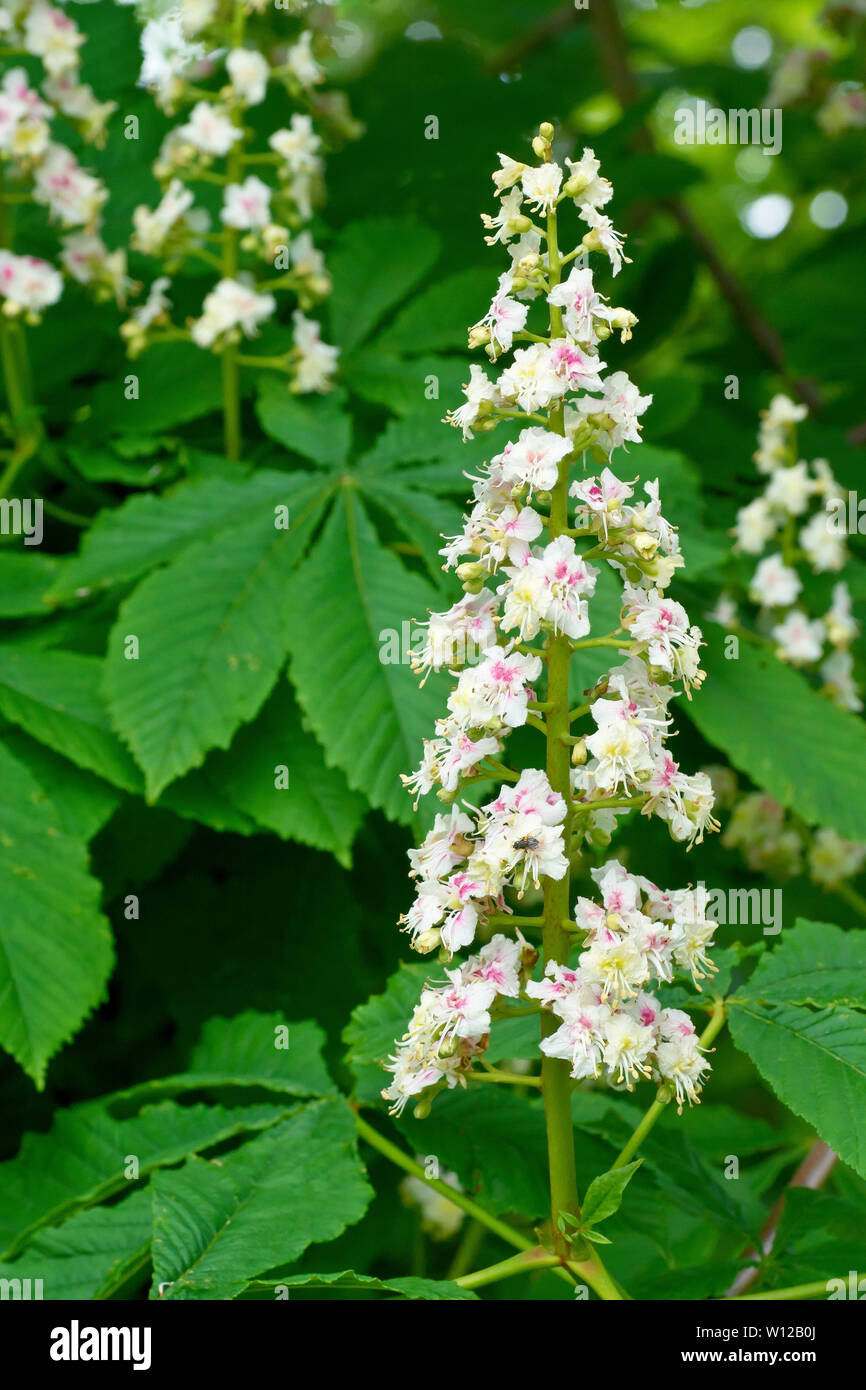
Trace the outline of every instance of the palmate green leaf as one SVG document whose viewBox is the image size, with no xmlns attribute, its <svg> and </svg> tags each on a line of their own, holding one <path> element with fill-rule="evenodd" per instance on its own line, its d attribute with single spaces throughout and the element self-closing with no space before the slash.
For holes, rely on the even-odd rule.
<svg viewBox="0 0 866 1390">
<path fill-rule="evenodd" d="M 439 253 L 440 241 L 435 233 L 410 218 L 386 218 L 382 217 L 353 223 L 340 234 L 329 252 L 328 263 L 333 285 L 329 302 L 335 340 L 346 355 L 358 346 L 391 308 L 401 300 L 433 266 Z"/>
<path fill-rule="evenodd" d="M 127 1174 L 130 1156 L 138 1160 L 137 1178 L 142 1178 L 161 1165 L 177 1163 L 189 1155 L 225 1142 L 230 1138 L 280 1123 L 292 1105 L 289 1101 L 229 1108 L 208 1104 L 182 1105 L 167 1100 L 145 1108 L 125 1120 L 112 1115 L 113 1097 L 58 1110 L 49 1132 L 25 1134 L 18 1156 L 0 1166 L 0 1255 L 6 1259 L 25 1246 L 39 1228 L 54 1224 L 129 1187 L 132 1180 Z"/>
<path fill-rule="evenodd" d="M 51 604 L 68 603 L 92 591 L 123 584 L 170 560 L 193 542 L 205 540 L 259 518 L 279 505 L 288 506 L 292 514 L 301 512 L 325 486 L 322 479 L 305 473 L 288 474 L 264 469 L 251 473 L 238 465 L 222 465 L 219 473 L 201 475 L 177 484 L 160 495 L 150 493 L 131 497 L 118 508 L 100 513 L 88 531 L 78 555 L 67 561 L 46 597 Z"/>
<path fill-rule="evenodd" d="M 60 828 L 68 835 L 87 844 L 109 819 L 123 798 L 119 790 L 100 778 L 81 770 L 72 763 L 15 727 L 7 726 L 2 730 L 2 743 L 18 762 L 27 768 L 55 808 Z"/>
<path fill-rule="evenodd" d="M 79 1212 L 58 1228 L 40 1231 L 23 1254 L 12 1263 L 0 1263 L 0 1279 L 42 1280 L 41 1293 L 44 1300 L 97 1300 L 109 1298 L 147 1268 L 150 1256 L 152 1198 L 149 1190 L 139 1189 L 111 1207 L 99 1207 Z"/>
<path fill-rule="evenodd" d="M 866 1147 L 861 1122 L 866 1100 L 866 1045 L 862 1013 L 845 1008 L 828 1008 L 817 1012 L 807 1007 L 786 1004 L 766 1007 L 739 998 L 731 1004 L 731 1036 L 738 1047 L 749 1055 L 763 1077 L 786 1105 L 809 1123 L 836 1152 L 862 1175 L 866 1176 Z"/>
<path fill-rule="evenodd" d="M 493 452 L 489 438 L 480 436 L 466 442 L 456 429 L 432 429 L 424 416 L 411 414 L 401 418 L 391 419 L 369 450 L 358 459 L 357 472 L 363 475 L 397 474 L 405 469 L 404 476 L 394 478 L 403 485 L 413 485 L 417 479 L 424 479 L 422 485 L 436 492 L 451 492 L 465 500 L 471 488 L 464 473 L 474 473 Z M 432 465 L 428 470 L 413 465 L 425 464 Z"/>
<path fill-rule="evenodd" d="M 467 347 L 467 327 L 480 319 L 487 310 L 491 296 L 491 274 L 487 268 L 471 267 L 438 280 L 413 298 L 396 316 L 393 322 L 377 339 L 377 344 L 384 352 L 411 355 L 452 350 L 465 351 Z"/>
<path fill-rule="evenodd" d="M 322 396 L 299 397 L 288 390 L 284 379 L 263 374 L 259 381 L 256 411 L 262 427 L 268 435 L 295 452 L 323 466 L 339 466 L 347 459 L 351 442 L 352 421 L 345 407 L 345 392 L 334 391 Z"/>
<path fill-rule="evenodd" d="M 355 1008 L 343 1032 L 343 1040 L 347 1047 L 346 1061 L 356 1080 L 356 1093 L 359 1099 L 366 1101 L 376 1100 L 389 1079 L 382 1066 L 393 1053 L 395 1041 L 403 1035 L 412 1012 L 418 1001 L 423 984 L 429 973 L 428 967 L 419 962 L 410 964 L 402 963 L 397 971 L 388 978 L 385 991 Z"/>
<path fill-rule="evenodd" d="M 221 409 L 222 389 L 220 366 L 214 355 L 186 342 L 156 343 L 116 378 L 101 381 L 89 395 L 90 410 L 86 423 L 87 436 L 103 441 L 106 435 L 146 429 L 153 433 L 159 433 Z M 138 378 L 138 396 L 133 399 L 126 398 L 125 383 L 132 373 Z"/>
<path fill-rule="evenodd" d="M 275 831 L 280 836 L 332 853 L 345 868 L 351 865 L 351 846 L 368 805 L 364 797 L 349 788 L 344 774 L 337 768 L 327 767 L 321 747 L 306 727 L 288 682 L 280 682 L 255 721 L 238 731 L 228 752 L 213 754 L 207 772 L 224 794 L 254 820 L 257 826 Z"/>
<path fill-rule="evenodd" d="M 404 359 L 381 351 L 376 344 L 358 352 L 344 367 L 343 376 L 350 388 L 366 400 L 386 407 L 398 415 L 416 415 L 425 420 L 432 431 L 440 428 L 444 410 L 460 403 L 462 384 L 469 378 L 468 365 L 465 359 L 435 355 Z"/>
<path fill-rule="evenodd" d="M 795 810 L 807 823 L 828 826 L 851 839 L 866 840 L 866 803 L 861 792 L 866 778 L 866 724 L 812 691 L 802 676 L 779 662 L 771 652 L 740 640 L 738 659 L 724 659 L 726 632 L 715 624 L 706 624 L 701 660 L 708 677 L 692 701 L 681 706 L 708 741 L 727 754 L 734 766 L 771 794 L 782 805 Z"/>
<path fill-rule="evenodd" d="M 359 1293 L 365 1295 L 379 1293 L 398 1294 L 407 1300 L 441 1301 L 476 1300 L 479 1296 L 450 1280 L 437 1280 L 412 1276 L 383 1279 L 348 1270 L 334 1273 L 309 1273 L 295 1274 L 272 1280 L 254 1280 L 247 1287 L 244 1294 L 266 1298 L 285 1297 L 284 1290 L 300 1289 L 309 1290 L 313 1293 Z"/>
<path fill-rule="evenodd" d="M 192 1052 L 188 1071 L 141 1083 L 116 1095 L 113 1100 L 127 1106 L 149 1100 L 207 1088 L 221 1091 L 236 1087 L 246 1091 L 257 1088 L 292 1097 L 318 1097 L 335 1094 L 335 1089 L 320 1055 L 326 1034 L 312 1021 L 289 1022 L 279 1013 L 267 1014 L 249 1011 L 230 1019 L 212 1018 L 205 1023 L 200 1039 Z"/>
<path fill-rule="evenodd" d="M 443 537 L 458 535 L 463 527 L 461 510 L 450 501 L 419 488 L 414 487 L 399 475 L 389 474 L 377 477 L 374 483 L 367 484 L 362 473 L 359 477 L 359 486 L 366 496 L 389 513 L 409 540 L 418 546 L 433 582 L 440 586 L 447 582 L 442 570 L 443 558 L 438 552 L 444 543 Z"/>
<path fill-rule="evenodd" d="M 165 789 L 155 804 L 189 820 L 197 822 L 216 830 L 249 836 L 256 832 L 256 823 L 237 806 L 229 800 L 210 778 L 207 760 L 204 766 L 188 774 Z"/>
<path fill-rule="evenodd" d="M 298 1258 L 311 1243 L 331 1240 L 362 1217 L 373 1194 L 358 1156 L 353 1115 L 345 1101 L 336 1098 L 316 1101 L 240 1149 L 223 1156 L 218 1166 L 193 1158 L 179 1170 L 157 1173 L 152 1180 L 154 1221 L 153 1260 L 155 1290 L 161 1286 L 163 1299 L 229 1299 L 237 1296 L 254 1277 Z"/>
<path fill-rule="evenodd" d="M 838 1005 L 866 1009 L 866 930 L 845 932 L 835 925 L 798 919 L 793 929 L 786 930 L 780 944 L 761 958 L 753 974 L 737 993 L 738 1001 L 745 998 L 763 1005 L 784 1003 L 803 1004 L 817 1008 L 832 1007 Z"/>
<path fill-rule="evenodd" d="M 113 959 L 110 930 L 99 910 L 100 884 L 89 873 L 85 843 L 63 831 L 59 814 L 29 770 L 0 745 L 0 1045 L 8 1051 L 41 1089 L 49 1058 L 68 1040 L 103 996 Z"/>
<path fill-rule="evenodd" d="M 412 818 L 411 801 L 398 780 L 420 761 L 423 740 L 445 706 L 442 677 L 431 676 L 421 690 L 407 660 L 410 618 L 422 619 L 442 602 L 434 589 L 379 545 L 374 529 L 354 492 L 347 488 L 342 494 L 312 555 L 299 569 L 292 583 L 292 609 L 287 618 L 291 673 L 301 705 L 328 761 L 342 768 L 351 786 L 364 792 L 372 806 L 381 807 L 391 819 L 407 822 Z M 380 652 L 387 657 L 397 643 L 401 661 L 380 660 Z"/>
<path fill-rule="evenodd" d="M 148 576 L 122 606 L 110 638 L 105 673 L 105 688 L 112 720 L 144 771 L 148 799 L 154 801 L 168 784 L 202 762 L 208 749 L 228 746 L 238 725 L 253 719 L 266 698 L 285 659 L 288 610 L 292 605 L 290 577 L 305 549 L 323 508 L 323 494 L 315 493 L 301 509 L 292 514 L 290 530 L 278 530 L 269 510 L 217 537 L 190 547 L 171 565 Z M 129 634 L 139 641 L 138 659 L 126 659 L 125 646 Z"/>
<path fill-rule="evenodd" d="M 64 561 L 59 558 L 41 554 L 35 549 L 12 552 L 0 550 L 0 617 L 7 618 L 44 614 L 49 611 L 46 595 L 52 583 L 56 581 Z"/>
<path fill-rule="evenodd" d="M 715 1260 L 700 1265 L 671 1269 L 662 1269 L 629 1280 L 628 1288 L 631 1299 L 653 1301 L 694 1301 L 721 1297 L 731 1285 L 743 1266 L 741 1262 Z"/>
<path fill-rule="evenodd" d="M 22 728 L 34 738 L 69 759 L 78 767 L 97 774 L 113 785 L 129 791 L 142 791 L 144 781 L 129 753 L 111 727 L 101 690 L 102 662 L 96 658 L 56 649 L 16 648 L 4 643 L 0 648 L 0 714 Z"/>
</svg>

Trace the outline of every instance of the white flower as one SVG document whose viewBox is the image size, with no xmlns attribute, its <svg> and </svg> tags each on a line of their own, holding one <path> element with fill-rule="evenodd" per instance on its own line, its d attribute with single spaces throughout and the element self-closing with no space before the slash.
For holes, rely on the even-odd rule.
<svg viewBox="0 0 866 1390">
<path fill-rule="evenodd" d="M 148 294 L 146 301 L 132 311 L 131 317 L 134 323 L 145 329 L 163 315 L 168 313 L 171 307 L 171 301 L 164 292 L 170 287 L 170 281 L 168 277 L 158 277 L 153 283 Z"/>
<path fill-rule="evenodd" d="M 412 666 L 414 671 L 439 670 L 444 666 L 452 668 L 465 666 L 478 654 L 492 646 L 496 640 L 495 616 L 498 605 L 494 595 L 482 588 L 478 594 L 467 594 L 444 613 L 431 613 L 427 627 L 427 635 L 423 649 L 413 657 Z"/>
<path fill-rule="evenodd" d="M 817 511 L 799 533 L 800 544 L 816 573 L 839 571 L 845 566 L 848 552 L 845 538 L 839 535 L 830 527 L 828 514 L 824 511 Z"/>
<path fill-rule="evenodd" d="M 699 628 L 690 624 L 688 614 L 681 604 L 666 597 L 655 588 L 645 592 L 626 584 L 624 591 L 623 623 L 636 641 L 645 646 L 650 664 L 674 675 L 682 675 L 687 679 L 695 679 L 694 665 L 702 635 Z"/>
<path fill-rule="evenodd" d="M 230 50 L 226 58 L 226 66 L 234 93 L 246 106 L 254 106 L 260 104 L 265 98 L 270 69 L 266 59 L 256 50 L 244 48 Z"/>
<path fill-rule="evenodd" d="M 557 482 L 559 462 L 571 452 L 571 440 L 541 427 L 531 427 L 522 430 L 516 442 L 509 443 L 501 454 L 495 456 L 492 462 L 500 465 L 502 475 L 505 480 L 518 486 L 527 485 L 530 497 L 532 492 L 550 490 Z"/>
<path fill-rule="evenodd" d="M 858 712 L 863 709 L 863 702 L 860 696 L 858 687 L 853 677 L 853 660 L 850 651 L 840 649 L 833 652 L 823 663 L 819 670 L 828 692 L 839 706 L 854 712 Z"/>
<path fill-rule="evenodd" d="M 763 607 L 788 607 L 795 601 L 802 588 L 802 584 L 795 570 L 786 565 L 778 553 L 766 557 L 759 564 L 751 581 L 750 588 L 750 596 Z"/>
<path fill-rule="evenodd" d="M 623 235 L 615 230 L 610 218 L 597 212 L 593 206 L 587 205 L 581 208 L 580 218 L 589 225 L 590 230 L 583 238 L 583 246 L 590 250 L 600 250 L 608 255 L 614 276 L 619 273 L 623 262 L 630 263 L 630 259 L 622 254 Z"/>
<path fill-rule="evenodd" d="M 522 304 L 507 294 L 511 287 L 513 276 L 509 273 L 505 273 L 499 277 L 499 288 L 486 315 L 470 330 L 470 342 L 474 333 L 483 327 L 488 327 L 490 342 L 501 351 L 509 351 L 512 345 L 514 334 L 524 328 L 528 313 L 528 305 Z"/>
<path fill-rule="evenodd" d="M 547 213 L 555 208 L 562 182 L 562 169 L 554 163 L 546 163 L 538 167 L 526 167 L 521 178 L 523 194 L 536 211 Z"/>
<path fill-rule="evenodd" d="M 604 1065 L 615 1078 L 630 1089 L 638 1078 L 649 1074 L 647 1060 L 655 1044 L 655 1035 L 653 1029 L 637 1022 L 624 1010 L 613 1016 L 606 1025 L 606 1044 L 604 1052 Z"/>
<path fill-rule="evenodd" d="M 553 401 L 562 397 L 566 389 L 566 383 L 558 372 L 558 364 L 546 343 L 533 344 L 529 347 L 515 350 L 511 364 L 501 375 L 498 385 L 501 396 L 507 401 L 516 401 L 523 411 L 531 413 L 546 409 Z"/>
<path fill-rule="evenodd" d="M 607 416 L 612 423 L 603 430 L 611 451 L 626 442 L 641 442 L 639 419 L 652 402 L 652 394 L 642 396 L 624 371 L 616 371 L 604 382 L 602 399 L 584 398 L 577 402 L 579 411 L 588 416 Z"/>
<path fill-rule="evenodd" d="M 79 62 L 78 49 L 84 41 L 84 37 L 70 17 L 61 10 L 41 0 L 36 0 L 29 8 L 24 27 L 24 45 L 30 54 L 40 57 L 47 72 L 55 75 L 76 67 Z"/>
<path fill-rule="evenodd" d="M 268 141 L 270 148 L 284 160 L 291 173 L 297 174 L 314 172 L 319 166 L 318 152 L 321 144 L 320 137 L 315 133 L 311 117 L 305 113 L 295 113 L 291 118 L 289 126 L 278 129 L 271 134 Z"/>
<path fill-rule="evenodd" d="M 233 144 L 242 137 L 242 130 L 234 124 L 224 109 L 202 99 L 193 107 L 186 123 L 178 128 L 177 134 L 184 140 L 202 153 L 213 156 L 225 156 Z"/>
<path fill-rule="evenodd" d="M 408 1174 L 399 1185 L 401 1199 L 408 1205 L 415 1205 L 421 1210 L 421 1229 L 434 1240 L 449 1240 L 456 1234 L 464 1220 L 464 1212 L 421 1179 Z M 455 1172 L 446 1171 L 439 1174 L 439 1180 L 458 1191 L 463 1191 Z"/>
<path fill-rule="evenodd" d="M 254 175 L 250 175 L 240 184 L 229 184 L 225 189 L 221 218 L 224 224 L 242 230 L 262 229 L 271 223 L 270 203 L 271 189 L 265 183 Z"/>
<path fill-rule="evenodd" d="M 105 285 L 119 303 L 123 303 L 132 283 L 128 278 L 126 252 L 121 248 L 111 252 L 98 234 L 89 232 L 77 232 L 63 236 L 60 260 L 68 273 L 81 284 Z"/>
<path fill-rule="evenodd" d="M 767 501 L 793 516 L 802 515 L 808 508 L 809 502 L 816 490 L 817 484 L 809 477 L 807 462 L 801 461 L 795 465 L 774 470 L 765 493 Z"/>
<path fill-rule="evenodd" d="M 314 57 L 312 51 L 312 30 L 304 29 L 301 34 L 298 42 L 291 46 L 286 55 L 286 66 L 303 88 L 309 88 L 321 82 L 324 76 L 323 70 Z"/>
<path fill-rule="evenodd" d="M 832 602 L 824 620 L 829 640 L 834 647 L 847 647 L 859 633 L 859 625 L 853 616 L 851 596 L 845 581 L 840 581 L 834 585 L 832 593 Z"/>
<path fill-rule="evenodd" d="M 586 598 L 594 592 L 598 571 L 586 563 L 576 551 L 573 537 L 560 536 L 548 545 L 541 554 L 528 557 L 524 565 L 510 572 L 510 582 L 502 588 L 506 598 L 502 619 L 503 630 L 519 627 L 523 639 L 537 635 L 541 623 L 548 624 L 554 633 L 563 633 L 574 640 L 586 635 L 590 629 Z"/>
<path fill-rule="evenodd" d="M 189 41 L 184 32 L 179 11 L 170 11 L 146 23 L 141 35 L 141 47 L 143 58 L 139 81 L 144 86 L 155 88 L 159 99 L 170 97 L 176 83 L 191 67 L 205 57 L 204 44 Z"/>
<path fill-rule="evenodd" d="M 61 296 L 63 287 L 62 277 L 56 269 L 47 262 L 36 257 L 16 255 L 8 250 L 0 249 L 0 295 L 3 301 L 3 313 L 10 317 L 22 313 L 35 320 L 41 311 L 57 302 Z"/>
<path fill-rule="evenodd" d="M 490 408 L 500 404 L 502 399 L 497 384 L 489 378 L 481 367 L 474 363 L 470 367 L 470 381 L 464 386 L 465 404 L 447 415 L 448 422 L 462 429 L 465 438 L 473 437 L 472 428 L 480 418 L 490 413 Z"/>
<path fill-rule="evenodd" d="M 594 317 L 607 317 L 602 298 L 594 289 L 592 271 L 588 268 L 574 266 L 566 280 L 555 286 L 548 296 L 548 303 L 564 309 L 565 326 L 569 334 L 578 342 L 590 343 L 595 342 Z"/>
<path fill-rule="evenodd" d="M 571 484 L 569 492 L 598 519 L 603 535 L 607 538 L 609 525 L 616 528 L 626 525 L 627 517 L 624 507 L 625 500 L 633 495 L 632 487 L 618 479 L 609 468 L 604 468 L 600 476 L 582 480 L 578 480 Z"/>
<path fill-rule="evenodd" d="M 253 336 L 257 333 L 259 324 L 273 314 L 277 303 L 272 295 L 257 293 L 248 286 L 234 279 L 223 278 L 205 298 L 202 316 L 191 324 L 191 337 L 197 345 L 204 348 L 212 347 L 218 339 L 239 328 L 246 336 Z"/>
<path fill-rule="evenodd" d="M 567 191 L 578 205 L 586 205 L 599 208 L 609 201 L 613 194 L 613 188 L 608 180 L 599 176 L 600 161 L 595 158 L 592 148 L 584 147 L 581 159 L 577 161 L 565 160 L 570 170 Z"/>
<path fill-rule="evenodd" d="M 520 190 L 515 188 L 500 200 L 500 208 L 498 213 L 492 216 L 485 214 L 481 214 L 483 226 L 494 234 L 484 238 L 488 246 L 498 243 L 507 244 L 514 236 L 524 234 L 529 228 L 529 219 L 521 213 L 522 197 Z"/>
<path fill-rule="evenodd" d="M 62 145 L 52 143 L 35 171 L 33 196 L 36 202 L 47 206 L 52 217 L 60 221 L 64 227 L 83 226 L 92 223 L 107 197 L 107 192 L 99 180 L 81 169 L 71 151 Z"/>
<path fill-rule="evenodd" d="M 857 875 L 866 861 L 866 844 L 850 841 L 840 836 L 832 828 L 823 827 L 815 830 L 808 850 L 809 871 L 814 881 L 832 887 Z"/>
<path fill-rule="evenodd" d="M 322 342 L 319 324 L 305 316 L 297 309 L 292 316 L 294 330 L 293 347 L 295 366 L 293 390 L 299 393 L 324 392 L 331 386 L 339 354 L 339 348 Z"/>
<path fill-rule="evenodd" d="M 818 661 L 822 654 L 824 635 L 824 625 L 820 619 L 810 620 L 807 614 L 795 608 L 788 612 L 783 622 L 773 627 L 770 634 L 779 645 L 779 656 L 797 665 Z"/>
<path fill-rule="evenodd" d="M 498 194 L 502 193 L 511 187 L 520 180 L 527 165 L 514 160 L 505 154 L 499 153 L 500 169 L 491 175 Z"/>
<path fill-rule="evenodd" d="M 158 255 L 171 231 L 193 205 L 194 198 L 192 192 L 184 186 L 179 179 L 172 179 L 157 208 L 152 210 L 142 204 L 134 210 L 133 217 L 134 232 L 132 243 L 135 248 L 148 255 Z"/>
<path fill-rule="evenodd" d="M 585 739 L 587 750 L 597 761 L 591 770 L 595 786 L 611 794 L 621 787 L 625 790 L 638 782 L 642 775 L 652 772 L 653 764 L 649 744 L 635 723 L 618 717 L 617 703 L 599 699 L 591 709 L 599 728 Z"/>
<path fill-rule="evenodd" d="M 678 1108 L 681 1112 L 684 1099 L 693 1104 L 697 1100 L 703 1074 L 709 1070 L 709 1064 L 701 1052 L 696 1035 L 692 1034 L 674 1036 L 671 1040 L 659 1043 L 656 1055 L 659 1077 L 673 1085 Z"/>
<path fill-rule="evenodd" d="M 769 540 L 776 534 L 779 524 L 766 498 L 762 496 L 754 499 L 738 511 L 734 532 L 736 536 L 738 548 L 745 553 L 755 555 L 761 554 Z"/>
</svg>

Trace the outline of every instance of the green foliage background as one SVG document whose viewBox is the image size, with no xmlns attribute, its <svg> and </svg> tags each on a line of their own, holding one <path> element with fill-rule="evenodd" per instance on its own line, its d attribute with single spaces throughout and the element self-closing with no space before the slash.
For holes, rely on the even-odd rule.
<svg viewBox="0 0 866 1390">
<path fill-rule="evenodd" d="M 443 701 L 443 683 L 379 661 L 379 634 L 454 598 L 437 560 L 438 533 L 458 530 L 467 471 L 485 455 L 439 423 L 467 375 L 465 328 L 483 313 L 501 266 L 479 234 L 496 150 L 518 155 L 544 118 L 595 149 L 616 189 L 615 214 L 634 260 L 616 281 L 617 298 L 641 319 L 624 361 L 612 341 L 604 356 L 655 396 L 633 471 L 660 478 L 667 512 L 680 526 L 689 567 L 676 592 L 699 622 L 731 569 L 729 526 L 756 486 L 751 460 L 758 415 L 776 389 L 801 390 L 816 407 L 800 433 L 804 455 L 827 457 L 844 488 L 858 488 L 865 440 L 861 323 L 866 284 L 862 131 L 827 138 L 809 105 L 784 111 L 783 151 L 747 183 L 735 148 L 675 146 L 671 112 L 683 92 L 725 108 L 761 106 L 770 78 L 732 62 L 730 41 L 748 23 L 767 27 L 778 56 L 794 44 L 827 47 L 837 80 L 862 79 L 863 51 L 823 23 L 812 0 L 720 0 L 621 7 L 624 45 L 604 22 L 611 9 L 506 0 L 380 2 L 344 6 L 345 38 L 331 81 L 345 86 L 364 135 L 328 157 L 328 201 L 316 229 L 334 281 L 327 336 L 342 348 L 340 390 L 321 400 L 297 400 L 271 381 L 245 380 L 244 463 L 221 456 L 218 363 L 185 344 L 153 350 L 137 363 L 141 399 L 128 402 L 115 314 L 70 290 L 28 339 L 49 439 L 21 489 L 50 503 L 45 545 L 35 554 L 6 539 L 0 549 L 0 1094 L 0 1273 L 46 1278 L 49 1297 L 270 1297 L 281 1283 L 296 1297 L 455 1297 L 453 1248 L 428 1241 L 397 1192 L 398 1173 L 374 1154 L 365 1175 L 343 1091 L 375 1097 L 381 1057 L 412 1007 L 418 968 L 393 975 L 407 950 L 394 922 L 409 898 L 404 851 L 422 827 L 399 785 Z M 609 1264 L 636 1297 L 675 1298 L 721 1294 L 780 1188 L 819 1133 L 843 1158 L 826 1192 L 793 1194 L 763 1288 L 864 1268 L 866 1044 L 863 948 L 852 909 L 803 878 L 785 885 L 783 943 L 749 977 L 737 966 L 731 1033 L 721 1036 L 704 1105 L 660 1121 L 610 1234 Z M 752 652 L 725 663 L 718 630 L 708 628 L 707 684 L 681 718 L 678 754 L 688 767 L 725 760 L 811 824 L 866 840 L 866 741 L 861 720 L 830 708 L 799 676 Z M 404 1115 L 393 1134 L 406 1152 L 436 1155 L 487 1208 L 529 1228 L 547 1212 L 543 1123 L 538 1105 L 493 1089 L 444 1097 L 424 1123 Z M 101 1 L 75 10 L 88 35 L 83 77 L 140 121 L 140 140 L 128 142 L 116 117 L 106 149 L 86 157 L 110 185 L 105 239 L 123 244 L 133 208 L 157 191 L 149 167 L 166 127 L 136 83 L 137 36 L 131 11 Z M 629 865 L 671 885 L 762 886 L 715 838 L 685 858 L 658 822 L 628 827 Z M 652 1092 L 574 1097 L 581 1189 L 611 1161 Z M 792 199 L 790 224 L 770 241 L 748 236 L 737 214 L 767 191 Z M 849 217 L 835 232 L 810 221 L 809 202 L 825 188 L 845 194 Z M 568 1288 L 544 1272 L 504 1286 L 503 1296 L 568 1298 Z M 866 618 L 866 567 L 859 537 L 848 576 L 859 620 Z M 475 1264 L 502 1258 L 500 1243 L 480 1235 Z M 181 287 L 192 308 L 207 285 L 208 269 Z M 502 1056 L 534 1055 L 525 1029 Z M 273 508 L 290 506 L 291 530 L 274 532 Z M 140 636 L 141 661 L 123 660 L 126 634 Z M 287 1021 L 292 1045 L 274 1053 L 273 1031 Z M 51 254 L 36 218 L 27 249 Z M 272 789 L 277 764 L 290 768 L 289 793 Z M 739 1182 L 721 1176 L 729 1154 L 741 1159 Z M 270 326 L 261 348 L 279 350 L 284 331 Z M 140 1156 L 140 1173 L 124 1174 L 125 1155 Z"/>
</svg>

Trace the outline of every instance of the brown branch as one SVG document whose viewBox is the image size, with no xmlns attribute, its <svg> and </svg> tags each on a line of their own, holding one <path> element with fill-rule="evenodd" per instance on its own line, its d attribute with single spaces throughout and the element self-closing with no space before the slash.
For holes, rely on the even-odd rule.
<svg viewBox="0 0 866 1390">
<path fill-rule="evenodd" d="M 804 1160 L 794 1173 L 787 1186 L 774 1205 L 760 1232 L 760 1252 L 753 1248 L 746 1252 L 746 1258 L 759 1259 L 761 1254 L 766 1257 L 773 1248 L 780 1220 L 785 1207 L 787 1191 L 791 1188 L 805 1188 L 816 1190 L 823 1186 L 838 1160 L 836 1154 L 823 1141 L 817 1140 Z M 725 1296 L 734 1297 L 745 1293 L 758 1279 L 762 1272 L 760 1264 L 740 1271 Z"/>
</svg>

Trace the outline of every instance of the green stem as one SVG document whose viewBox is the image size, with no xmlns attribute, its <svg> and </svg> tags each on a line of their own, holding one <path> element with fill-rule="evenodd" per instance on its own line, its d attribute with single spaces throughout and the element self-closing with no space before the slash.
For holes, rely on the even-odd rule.
<svg viewBox="0 0 866 1390">
<path fill-rule="evenodd" d="M 607 636 L 605 637 L 581 639 L 570 644 L 572 650 L 579 650 L 591 648 L 608 647 L 630 650 L 634 644 L 633 640 L 622 637 Z"/>
<path fill-rule="evenodd" d="M 545 1269 L 559 1265 L 559 1258 L 543 1247 L 538 1246 L 529 1249 L 498 1263 L 459 1277 L 454 1281 L 463 1288 L 473 1289 L 535 1269 Z"/>
<path fill-rule="evenodd" d="M 486 1228 L 479 1222 L 474 1220 L 467 1221 L 447 1272 L 446 1278 L 456 1281 L 461 1277 L 469 1274 L 476 1262 L 477 1256 L 487 1234 Z"/>
<path fill-rule="evenodd" d="M 541 1087 L 541 1078 L 535 1075 L 514 1073 L 493 1069 L 480 1071 L 471 1071 L 467 1073 L 467 1081 L 487 1082 L 535 1087 Z"/>
<path fill-rule="evenodd" d="M 752 1294 L 735 1295 L 724 1301 L 778 1301 L 805 1300 L 822 1295 L 827 1296 L 829 1280 L 825 1280 Z M 841 1281 L 847 1285 L 847 1276 Z"/>
<path fill-rule="evenodd" d="M 368 1144 L 406 1172 L 426 1183 L 429 1187 L 517 1249 L 524 1250 L 531 1248 L 533 1243 L 478 1205 L 463 1193 L 438 1179 L 428 1177 L 423 1168 L 356 1114 L 355 1118 L 358 1133 Z"/>
<path fill-rule="evenodd" d="M 559 1224 L 561 1213 L 580 1214 L 576 1176 L 569 1068 L 566 1060 L 542 1056 L 542 1088 L 544 1097 L 551 1196 L 552 1237 L 555 1251 L 563 1258 L 568 1258 L 569 1248 Z M 570 751 L 561 739 L 569 734 L 568 678 L 572 646 L 568 638 L 561 634 L 551 638 L 545 658 L 547 664 L 546 769 L 551 788 L 563 797 L 567 808 L 563 831 L 565 844 L 570 842 L 571 822 Z M 570 945 L 569 936 L 561 924 L 569 915 L 570 876 L 568 870 L 560 880 L 544 879 L 543 962 L 567 963 Z M 557 480 L 552 490 L 548 526 L 549 540 L 553 541 L 568 528 L 568 458 L 560 462 Z M 551 287 L 559 283 L 560 273 L 556 212 L 552 210 L 547 219 L 547 247 Z M 563 404 L 559 402 L 548 411 L 547 429 L 560 435 L 565 435 Z M 562 336 L 562 311 L 552 304 L 549 309 L 551 338 Z M 541 1018 L 542 1037 L 548 1037 L 559 1025 L 559 1020 L 546 1011 Z"/>
<path fill-rule="evenodd" d="M 600 809 L 624 807 L 626 808 L 641 805 L 647 800 L 647 793 L 631 797 L 611 798 L 606 798 L 583 803 L 579 802 L 573 803 L 578 810 L 596 811 Z"/>
</svg>

